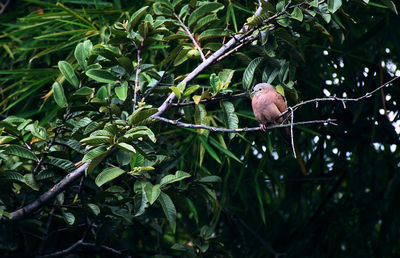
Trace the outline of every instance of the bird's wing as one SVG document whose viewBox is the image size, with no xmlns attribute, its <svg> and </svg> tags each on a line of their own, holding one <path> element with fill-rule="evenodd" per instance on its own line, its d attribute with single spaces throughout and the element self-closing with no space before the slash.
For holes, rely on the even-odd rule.
<svg viewBox="0 0 400 258">
<path fill-rule="evenodd" d="M 287 107 L 285 99 L 280 93 L 276 91 L 275 94 L 275 101 L 274 101 L 277 107 L 281 113 L 286 111 L 287 109 Z"/>
</svg>

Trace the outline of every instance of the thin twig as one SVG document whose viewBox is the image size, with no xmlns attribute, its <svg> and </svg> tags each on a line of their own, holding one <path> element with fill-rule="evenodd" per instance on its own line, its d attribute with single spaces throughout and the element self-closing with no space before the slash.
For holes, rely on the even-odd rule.
<svg viewBox="0 0 400 258">
<path fill-rule="evenodd" d="M 177 52 L 173 58 L 171 60 L 167 66 L 163 74 L 159 80 L 147 91 L 143 98 L 143 100 L 147 98 L 152 92 L 162 81 L 166 76 L 167 72 L 172 64 L 173 64 L 180 52 L 182 51 L 183 47 L 181 47 Z"/>
<path fill-rule="evenodd" d="M 175 16 L 181 25 L 181 26 L 185 31 L 188 36 L 189 36 L 192 41 L 194 45 L 197 49 L 198 50 L 203 61 L 207 60 L 206 59 L 202 51 L 202 50 L 198 44 L 196 40 L 193 36 L 193 35 L 190 31 L 188 27 L 186 26 L 185 25 L 178 15 L 174 13 L 173 15 Z"/>
<path fill-rule="evenodd" d="M 136 74 L 135 83 L 134 94 L 133 107 L 133 111 L 135 111 L 137 100 L 137 93 L 139 86 L 139 77 L 141 69 L 140 70 L 141 59 L 140 55 L 142 46 L 143 46 L 143 41 L 142 39 L 140 47 L 139 45 L 138 47 L 136 43 L 134 44 L 137 50 L 137 59 Z"/>
<path fill-rule="evenodd" d="M 396 80 L 400 78 L 400 76 L 393 78 L 387 82 L 381 85 L 372 91 L 365 94 L 359 97 L 355 98 L 341 98 L 334 96 L 322 98 L 317 98 L 309 100 L 304 101 L 295 105 L 292 107 L 293 111 L 304 105 L 311 103 L 316 103 L 318 106 L 318 102 L 331 101 L 341 101 L 345 109 L 346 107 L 345 103 L 348 102 L 357 102 L 363 99 L 369 98 L 370 97 L 375 93 L 381 89 L 389 86 L 389 84 Z M 281 113 L 279 117 L 277 117 L 277 119 L 289 112 L 289 108 L 287 111 Z"/>
<path fill-rule="evenodd" d="M 157 119 L 167 123 L 186 128 L 203 129 L 209 130 L 214 132 L 235 133 L 241 132 L 256 131 L 260 130 L 260 127 L 244 128 L 232 129 L 224 128 L 220 128 L 211 126 L 192 124 L 182 122 L 175 120 L 171 120 L 163 117 L 157 116 L 153 119 Z M 319 120 L 305 121 L 293 123 L 293 126 L 309 124 L 318 124 L 323 123 L 330 124 L 334 124 L 335 119 L 331 119 L 329 118 L 325 120 Z M 276 128 L 280 128 L 289 127 L 292 125 L 288 124 L 282 124 L 278 125 L 272 125 L 265 128 L 266 130 L 270 130 Z"/>
<path fill-rule="evenodd" d="M 4 14 L 4 12 L 10 1 L 11 0 L 7 0 L 5 4 L 1 3 L 0 4 L 0 16 L 3 12 Z"/>
<path fill-rule="evenodd" d="M 297 158 L 296 155 L 294 143 L 293 126 L 294 117 L 294 113 L 292 108 L 290 107 L 289 107 L 291 120 L 290 127 L 290 131 L 291 145 L 293 153 L 294 158 Z"/>
</svg>

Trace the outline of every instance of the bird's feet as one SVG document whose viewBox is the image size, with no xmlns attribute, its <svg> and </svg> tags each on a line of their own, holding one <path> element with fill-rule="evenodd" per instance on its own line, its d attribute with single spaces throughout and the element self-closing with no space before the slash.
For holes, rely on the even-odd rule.
<svg viewBox="0 0 400 258">
<path fill-rule="evenodd" d="M 265 124 L 261 124 L 260 127 L 261 130 L 265 132 L 266 130 L 266 125 Z"/>
</svg>

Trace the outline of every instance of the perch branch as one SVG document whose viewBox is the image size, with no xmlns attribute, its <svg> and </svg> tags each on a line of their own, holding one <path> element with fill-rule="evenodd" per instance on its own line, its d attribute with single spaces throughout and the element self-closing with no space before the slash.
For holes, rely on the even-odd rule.
<svg viewBox="0 0 400 258">
<path fill-rule="evenodd" d="M 244 128 L 233 129 L 221 128 L 211 126 L 192 124 L 182 122 L 175 120 L 171 120 L 163 117 L 157 116 L 152 118 L 157 119 L 158 119 L 164 122 L 175 125 L 181 127 L 187 128 L 204 129 L 209 130 L 214 132 L 235 133 L 241 132 L 256 131 L 260 130 L 260 127 Z M 309 124 L 318 124 L 323 123 L 336 125 L 333 123 L 336 119 L 331 119 L 329 118 L 325 120 L 319 120 L 305 121 L 293 123 L 293 126 Z M 290 127 L 292 125 L 290 124 L 280 124 L 278 125 L 273 125 L 266 127 L 266 130 L 270 130 L 276 128 Z"/>
</svg>

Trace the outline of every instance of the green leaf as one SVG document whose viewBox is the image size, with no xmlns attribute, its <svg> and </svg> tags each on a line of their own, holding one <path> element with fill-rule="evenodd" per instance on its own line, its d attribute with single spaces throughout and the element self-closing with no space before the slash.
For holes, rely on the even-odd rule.
<svg viewBox="0 0 400 258">
<path fill-rule="evenodd" d="M 127 97 L 128 93 L 128 82 L 125 81 L 125 82 L 120 85 L 121 86 L 115 87 L 115 92 L 117 96 L 120 100 L 125 101 Z"/>
<path fill-rule="evenodd" d="M 253 81 L 254 75 L 257 68 L 263 59 L 262 57 L 258 57 L 254 59 L 253 59 L 247 67 L 244 72 L 243 76 L 243 80 L 242 80 L 244 88 L 247 89 L 249 89 L 250 88 Z"/>
<path fill-rule="evenodd" d="M 217 176 L 211 175 L 213 176 L 209 176 L 201 177 L 203 178 L 199 179 L 199 182 L 204 183 L 211 183 L 220 182 L 223 180 L 218 176 Z"/>
<path fill-rule="evenodd" d="M 175 233 L 176 227 L 176 209 L 170 197 L 166 194 L 162 192 L 161 192 L 159 197 L 158 200 L 159 201 L 161 205 L 165 215 L 170 225 L 172 232 Z"/>
<path fill-rule="evenodd" d="M 229 31 L 225 29 L 217 28 L 213 28 L 215 29 L 209 29 L 203 32 L 199 35 L 198 40 L 200 42 L 206 40 L 212 39 L 213 38 L 224 37 L 229 36 Z"/>
<path fill-rule="evenodd" d="M 302 20 L 303 22 L 303 14 L 300 8 L 299 7 L 295 7 L 292 13 L 291 14 L 291 18 L 295 19 L 301 22 Z"/>
<path fill-rule="evenodd" d="M 88 40 L 84 41 L 86 42 L 80 43 L 78 44 L 75 49 L 74 54 L 75 57 L 82 70 L 86 70 L 87 66 L 87 60 L 90 56 L 91 51 L 92 47 L 92 43 Z"/>
<path fill-rule="evenodd" d="M 176 171 L 175 175 L 168 175 L 163 177 L 160 181 L 160 187 L 162 187 L 168 184 L 174 183 L 175 182 L 180 181 L 186 178 L 191 177 L 191 175 L 190 174 L 183 171 Z"/>
<path fill-rule="evenodd" d="M 160 16 L 164 16 L 171 17 L 173 16 L 173 10 L 165 5 L 158 2 L 157 1 L 154 5 L 153 3 L 153 9 L 155 14 Z"/>
<path fill-rule="evenodd" d="M 319 1 L 317 0 L 313 0 L 309 2 L 309 5 L 313 7 L 318 7 L 319 3 Z"/>
<path fill-rule="evenodd" d="M 179 89 L 177 88 L 179 87 L 173 86 L 168 87 L 174 92 L 178 99 L 182 98 L 181 97 L 181 93 Z"/>
<path fill-rule="evenodd" d="M 135 167 L 139 167 L 143 165 L 144 160 L 144 156 L 139 153 L 135 152 L 137 153 L 133 154 L 131 159 L 130 164 L 132 171 Z"/>
<path fill-rule="evenodd" d="M 87 96 L 91 95 L 94 91 L 94 90 L 88 87 L 84 86 L 80 88 L 73 93 L 73 96 Z"/>
<path fill-rule="evenodd" d="M 5 171 L 0 173 L 0 177 L 3 178 L 10 180 L 18 181 L 19 182 L 26 183 L 23 175 L 20 174 L 20 173 L 8 171 Z"/>
<path fill-rule="evenodd" d="M 205 149 L 210 155 L 212 157 L 220 164 L 222 164 L 222 163 L 217 154 L 207 142 L 206 138 L 203 136 L 199 136 L 200 142 L 201 140 L 202 145 Z"/>
<path fill-rule="evenodd" d="M 145 190 L 145 185 L 149 182 L 137 181 L 134 186 L 134 190 L 136 193 L 135 197 L 134 198 L 134 207 L 135 213 L 134 211 L 136 217 L 142 215 L 145 211 L 145 210 L 148 206 L 148 201 L 147 196 Z"/>
<path fill-rule="evenodd" d="M 89 136 L 91 137 L 87 137 L 79 141 L 82 143 L 83 143 L 94 146 L 104 143 L 111 143 L 112 141 L 112 139 L 110 137 L 106 136 Z"/>
<path fill-rule="evenodd" d="M 5 154 L 12 155 L 32 160 L 37 161 L 37 157 L 29 150 L 25 148 L 18 145 L 9 145 L 5 147 L 4 147 L 2 152 L 1 153 Z"/>
<path fill-rule="evenodd" d="M 86 75 L 91 78 L 99 82 L 103 83 L 107 83 L 114 84 L 118 79 L 118 78 L 108 71 L 99 69 L 91 69 L 86 72 Z"/>
<path fill-rule="evenodd" d="M 30 124 L 25 127 L 25 130 L 29 131 L 33 134 L 32 135 L 40 139 L 47 141 L 49 140 L 49 138 L 47 134 L 46 129 L 40 126 L 39 125 L 38 121 L 36 121 L 32 124 Z"/>
<path fill-rule="evenodd" d="M 68 225 L 73 225 L 75 221 L 75 217 L 72 213 L 68 212 L 64 212 L 63 210 L 62 214 L 63 212 L 63 216 L 65 221 Z"/>
<path fill-rule="evenodd" d="M 106 153 L 108 153 L 107 148 L 103 146 L 102 146 L 95 148 L 91 150 L 83 157 L 82 162 L 85 162 L 93 159 L 97 157 Z"/>
<path fill-rule="evenodd" d="M 143 122 L 145 122 L 154 114 L 159 110 L 157 108 L 153 108 L 147 109 L 139 108 L 128 118 L 129 124 L 130 125 L 138 125 L 147 124 Z"/>
<path fill-rule="evenodd" d="M 61 169 L 69 173 L 73 172 L 76 168 L 76 167 L 73 162 L 70 161 L 65 159 L 58 158 L 55 158 L 48 160 L 44 163 L 52 165 Z"/>
<path fill-rule="evenodd" d="M 153 186 L 151 183 L 147 182 L 146 183 L 148 184 L 146 184 L 144 189 L 149 203 L 152 204 L 157 200 L 161 192 L 159 183 Z"/>
<path fill-rule="evenodd" d="M 194 204 L 193 203 L 189 198 L 185 197 L 185 199 L 188 205 L 188 207 L 195 220 L 197 224 L 199 223 L 199 219 L 197 210 Z M 189 214 L 189 218 L 191 217 Z"/>
<path fill-rule="evenodd" d="M 40 187 L 39 186 L 36 182 L 36 181 L 32 173 L 28 173 L 30 174 L 25 174 L 24 177 L 26 184 L 32 189 L 36 191 L 38 191 Z"/>
<path fill-rule="evenodd" d="M 125 69 L 128 74 L 132 74 L 134 70 L 134 68 L 131 60 L 127 57 L 124 56 L 122 57 L 117 58 L 118 63 Z"/>
<path fill-rule="evenodd" d="M 52 87 L 53 89 L 53 95 L 56 103 L 59 107 L 63 108 L 68 106 L 67 100 L 65 96 L 63 88 L 59 82 L 55 82 Z"/>
<path fill-rule="evenodd" d="M 328 10 L 332 13 L 334 13 L 340 8 L 342 4 L 342 0 L 328 0 L 327 2 L 328 6 Z"/>
<path fill-rule="evenodd" d="M 59 61 L 58 64 L 58 66 L 61 72 L 64 76 L 68 82 L 76 88 L 80 87 L 79 86 L 79 82 L 77 76 L 75 75 L 73 67 L 66 61 Z"/>
<path fill-rule="evenodd" d="M 125 143 L 119 143 L 115 145 L 117 146 L 117 147 L 122 150 L 129 152 L 136 153 L 136 151 L 132 145 Z"/>
<path fill-rule="evenodd" d="M 147 10 L 149 7 L 150 6 L 145 6 L 138 10 L 134 13 L 132 15 L 130 18 L 129 27 L 130 30 L 133 30 L 138 23 L 141 18 L 145 15 Z"/>
<path fill-rule="evenodd" d="M 199 21 L 195 23 L 195 28 L 194 26 L 193 33 L 195 34 L 200 30 L 210 24 L 214 22 L 218 21 L 218 18 L 216 14 L 210 14 L 198 20 Z"/>
<path fill-rule="evenodd" d="M 242 164 L 242 160 L 241 162 L 239 158 L 238 158 L 224 146 L 223 146 L 217 141 L 211 137 L 209 137 L 209 140 L 212 145 L 213 145 L 226 155 L 232 158 L 241 164 Z"/>
<path fill-rule="evenodd" d="M 392 2 L 394 1 L 388 0 L 381 0 L 385 6 L 389 8 L 391 10 L 397 15 L 398 13 L 396 7 L 396 5 Z"/>
<path fill-rule="evenodd" d="M 225 101 L 221 103 L 224 113 L 224 119 L 228 129 L 238 129 L 239 127 L 239 120 L 236 114 L 235 115 L 235 110 L 234 106 L 231 102 Z M 230 140 L 231 139 L 236 135 L 234 133 L 230 133 L 229 136 Z"/>
<path fill-rule="evenodd" d="M 189 17 L 188 22 L 189 27 L 193 27 L 194 24 L 202 17 L 207 14 L 211 12 L 215 13 L 224 8 L 224 5 L 220 3 L 214 2 L 210 3 L 207 3 L 202 5 L 194 10 Z"/>
<path fill-rule="evenodd" d="M 183 97 L 184 97 L 188 96 L 197 91 L 200 87 L 199 85 L 194 85 L 196 86 L 192 86 L 186 89 L 183 95 Z"/>
<path fill-rule="evenodd" d="M 105 151 L 107 152 L 103 152 L 89 160 L 88 163 L 89 163 L 86 169 L 85 174 L 86 175 L 94 170 L 103 160 L 108 155 L 109 151 Z M 103 148 L 102 146 L 101 148 Z"/>
<path fill-rule="evenodd" d="M 86 205 L 95 216 L 98 216 L 96 215 L 100 214 L 100 209 L 97 205 L 92 203 L 90 203 L 86 204 Z"/>
<path fill-rule="evenodd" d="M 95 181 L 96 185 L 100 187 L 101 186 L 106 183 L 111 181 L 121 175 L 125 173 L 125 171 L 119 168 L 110 167 L 112 168 L 107 168 L 102 171 L 96 178 Z"/>
</svg>

